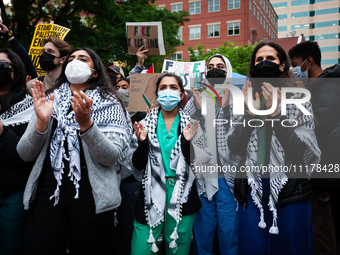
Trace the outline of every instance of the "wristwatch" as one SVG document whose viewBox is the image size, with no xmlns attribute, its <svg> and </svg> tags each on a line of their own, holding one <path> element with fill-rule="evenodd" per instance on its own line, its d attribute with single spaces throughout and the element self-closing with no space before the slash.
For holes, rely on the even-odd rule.
<svg viewBox="0 0 340 255">
<path fill-rule="evenodd" d="M 8 39 L 14 35 L 12 33 L 8 31 L 9 32 L 3 33 L 1 33 L 1 36 Z"/>
</svg>

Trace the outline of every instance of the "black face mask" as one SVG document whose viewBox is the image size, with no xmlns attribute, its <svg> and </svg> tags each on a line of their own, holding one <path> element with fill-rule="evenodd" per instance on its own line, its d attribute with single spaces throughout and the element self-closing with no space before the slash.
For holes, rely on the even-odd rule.
<svg viewBox="0 0 340 255">
<path fill-rule="evenodd" d="M 51 70 L 55 68 L 57 66 L 54 63 L 55 56 L 49 53 L 45 52 L 43 52 L 43 53 L 40 57 L 40 67 L 46 72 Z"/>
<path fill-rule="evenodd" d="M 214 68 L 208 71 L 206 76 L 209 82 L 212 86 L 215 86 L 217 84 L 223 84 L 223 81 L 224 83 L 226 77 L 226 73 L 225 70 Z"/>
<path fill-rule="evenodd" d="M 280 67 L 279 65 L 275 63 L 270 61 L 265 60 L 261 62 L 254 67 L 254 70 L 256 74 L 256 77 L 261 78 L 278 78 L 281 72 L 282 71 L 278 68 Z"/>
<path fill-rule="evenodd" d="M 11 76 L 12 70 L 13 69 L 9 68 L 10 64 L 10 62 L 0 62 L 0 88 L 3 88 L 9 86 L 11 84 L 12 80 Z"/>
</svg>

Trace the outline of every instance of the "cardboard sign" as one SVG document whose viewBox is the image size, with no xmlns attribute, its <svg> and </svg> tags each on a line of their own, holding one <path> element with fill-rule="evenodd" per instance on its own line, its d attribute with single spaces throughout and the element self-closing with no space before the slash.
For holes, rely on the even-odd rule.
<svg viewBox="0 0 340 255">
<path fill-rule="evenodd" d="M 130 79 L 130 83 L 129 106 L 129 111 L 146 111 L 147 105 L 150 109 L 151 103 L 155 106 L 159 105 L 155 91 L 156 89 L 156 83 L 159 77 L 164 74 L 155 73 L 153 74 L 131 74 Z"/>
<path fill-rule="evenodd" d="M 39 76 L 45 75 L 45 71 L 41 69 L 39 61 L 42 54 L 43 44 L 43 40 L 48 37 L 51 36 L 56 37 L 63 40 L 67 34 L 70 30 L 70 29 L 59 25 L 53 24 L 37 24 L 31 44 L 28 54 L 29 54 L 37 72 Z"/>
<path fill-rule="evenodd" d="M 183 84 L 185 90 L 190 90 L 191 87 L 199 87 L 198 82 L 202 82 L 204 74 L 205 68 L 205 60 L 201 61 L 193 62 L 182 62 L 170 60 L 165 59 L 163 63 L 162 72 L 163 73 L 169 72 L 170 73 L 174 73 L 182 78 Z"/>
<path fill-rule="evenodd" d="M 148 55 L 165 55 L 165 51 L 164 46 L 162 28 L 162 22 L 127 22 L 126 25 L 127 42 L 128 50 L 128 54 L 135 55 L 140 47 L 144 45 L 144 50 L 147 49 L 148 51 Z"/>
</svg>

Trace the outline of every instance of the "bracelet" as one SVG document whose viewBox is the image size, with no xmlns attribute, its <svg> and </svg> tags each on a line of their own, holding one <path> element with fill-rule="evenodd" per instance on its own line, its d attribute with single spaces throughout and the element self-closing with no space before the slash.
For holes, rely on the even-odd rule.
<svg viewBox="0 0 340 255">
<path fill-rule="evenodd" d="M 8 39 L 12 37 L 14 35 L 12 33 L 8 31 L 9 32 L 3 33 L 1 33 L 2 37 L 7 38 Z"/>
</svg>

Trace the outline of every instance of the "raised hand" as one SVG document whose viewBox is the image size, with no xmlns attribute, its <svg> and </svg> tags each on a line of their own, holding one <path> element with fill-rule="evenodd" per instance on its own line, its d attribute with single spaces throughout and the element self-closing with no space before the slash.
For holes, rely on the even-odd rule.
<svg viewBox="0 0 340 255">
<path fill-rule="evenodd" d="M 222 104 L 222 108 L 227 107 L 229 105 L 230 95 L 230 90 L 228 89 L 223 89 L 223 93 Z"/>
<path fill-rule="evenodd" d="M 199 121 L 195 120 L 192 126 L 193 127 L 189 127 L 191 126 L 191 123 L 189 122 L 183 132 L 183 134 L 184 138 L 188 141 L 191 141 L 193 139 L 197 132 L 199 125 Z"/>
<path fill-rule="evenodd" d="M 6 25 L 5 25 L 2 23 L 0 23 L 0 33 L 4 33 L 5 35 L 5 33 L 9 32 L 9 30 Z"/>
<path fill-rule="evenodd" d="M 248 88 L 252 87 L 252 85 L 250 81 L 246 81 L 248 82 L 245 82 L 243 88 L 242 86 L 242 91 L 244 95 L 244 101 L 249 113 L 254 116 L 256 115 L 249 110 L 248 101 Z M 260 110 L 261 104 L 260 97 L 258 92 L 256 92 L 255 95 L 255 101 L 252 96 L 252 102 L 253 106 L 256 110 Z"/>
<path fill-rule="evenodd" d="M 48 126 L 52 113 L 53 108 L 54 94 L 50 94 L 49 102 L 47 102 L 44 90 L 43 83 L 39 81 L 37 81 L 33 83 L 32 94 L 34 105 L 35 112 L 37 116 L 36 129 L 40 132 L 45 132 Z"/>
<path fill-rule="evenodd" d="M 142 68 L 144 64 L 144 61 L 148 58 L 146 54 L 148 53 L 148 50 L 143 50 L 144 48 L 144 46 L 141 46 L 137 52 L 136 55 L 138 60 L 138 64 L 137 65 Z"/>
<path fill-rule="evenodd" d="M 201 110 L 202 106 L 202 100 L 197 90 L 196 92 L 193 87 L 191 87 L 192 97 L 193 95 L 195 105 L 197 109 Z"/>
<path fill-rule="evenodd" d="M 147 132 L 143 126 L 140 122 L 135 122 L 133 126 L 136 136 L 139 141 L 143 141 L 145 140 L 147 136 Z"/>
<path fill-rule="evenodd" d="M 272 114 L 269 115 L 272 117 L 278 115 L 280 112 L 279 105 L 281 97 L 281 92 L 279 88 L 275 88 L 270 84 L 264 82 L 262 88 L 261 86 L 262 92 L 262 94 L 266 102 L 266 109 L 270 109 L 272 107 L 273 99 L 273 91 L 276 89 L 277 89 L 277 106 L 275 110 Z"/>
<path fill-rule="evenodd" d="M 86 96 L 84 92 L 80 91 L 80 95 L 75 91 L 73 91 L 72 103 L 71 104 L 73 109 L 75 113 L 75 118 L 80 127 L 80 130 L 83 132 L 87 130 L 92 124 L 93 122 L 91 118 L 92 107 L 93 101 L 92 99 Z"/>
</svg>

